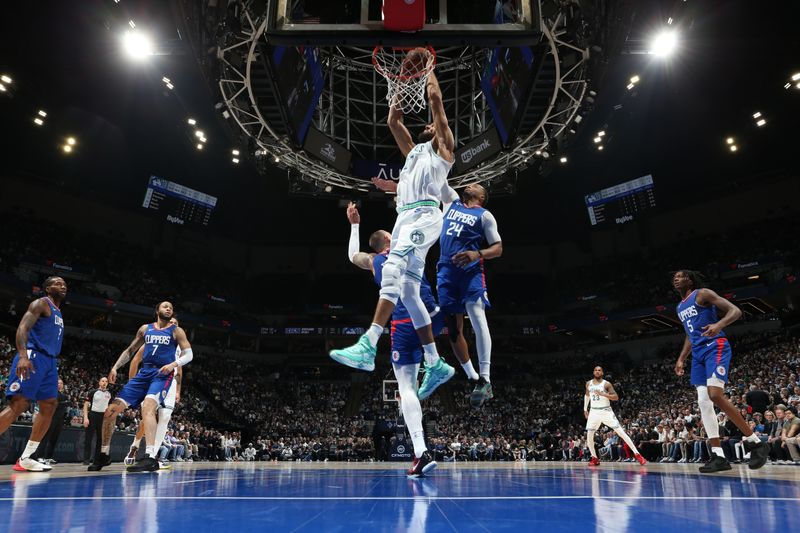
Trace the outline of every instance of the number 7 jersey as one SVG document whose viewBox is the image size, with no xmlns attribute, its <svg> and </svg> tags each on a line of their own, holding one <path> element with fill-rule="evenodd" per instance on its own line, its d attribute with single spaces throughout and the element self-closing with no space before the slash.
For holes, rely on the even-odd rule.
<svg viewBox="0 0 800 533">
<path fill-rule="evenodd" d="M 690 340 L 693 349 L 704 347 L 714 339 L 726 337 L 722 330 L 718 335 L 711 337 L 702 337 L 703 327 L 716 323 L 718 318 L 715 306 L 702 306 L 696 300 L 698 291 L 694 290 L 687 297 L 678 304 L 677 309 L 678 316 L 683 325 L 687 335 Z"/>
<path fill-rule="evenodd" d="M 163 329 L 159 329 L 154 322 L 147 326 L 145 333 L 145 345 L 142 360 L 142 366 L 162 367 L 175 362 L 175 356 L 178 345 L 174 333 L 177 326 L 172 324 Z"/>
</svg>

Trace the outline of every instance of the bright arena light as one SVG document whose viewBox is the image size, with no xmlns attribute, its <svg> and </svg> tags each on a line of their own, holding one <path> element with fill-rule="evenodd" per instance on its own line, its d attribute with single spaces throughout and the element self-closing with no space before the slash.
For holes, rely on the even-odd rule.
<svg viewBox="0 0 800 533">
<path fill-rule="evenodd" d="M 800 80 L 800 73 L 796 73 L 792 75 L 791 79 L 792 81 L 796 81 Z"/>
<path fill-rule="evenodd" d="M 6 92 L 7 88 L 6 90 L 5 84 L 4 86 L 1 82 L 0 84 L 0 92 Z"/>
<path fill-rule="evenodd" d="M 736 145 L 731 145 L 729 148 L 731 152 L 736 152 L 738 149 Z"/>
<path fill-rule="evenodd" d="M 39 109 L 38 114 L 40 117 L 44 118 L 48 115 L 47 114 L 44 110 L 40 110 Z"/>
<path fill-rule="evenodd" d="M 66 140 L 67 144 L 70 146 L 74 146 L 76 143 L 76 141 L 74 137 L 68 137 Z"/>
<path fill-rule="evenodd" d="M 655 37 L 651 45 L 650 53 L 661 57 L 665 57 L 671 55 L 677 47 L 678 38 L 676 32 L 671 30 L 664 30 Z"/>
<path fill-rule="evenodd" d="M 237 158 L 233 158 L 232 161 L 234 164 L 238 164 L 239 163 L 239 159 Z"/>
<path fill-rule="evenodd" d="M 756 119 L 760 117 L 761 117 L 761 113 L 759 112 L 757 112 L 753 114 L 753 118 Z"/>
<path fill-rule="evenodd" d="M 203 148 L 203 144 L 199 143 L 196 146 L 197 150 L 202 150 Z"/>
<path fill-rule="evenodd" d="M 639 82 L 640 81 L 640 77 L 638 75 L 634 75 L 634 76 L 630 78 L 630 82 L 634 84 Z"/>
<path fill-rule="evenodd" d="M 766 124 L 766 120 L 762 118 L 756 122 L 757 126 L 760 127 L 764 126 Z"/>
<path fill-rule="evenodd" d="M 732 145 L 734 143 L 734 139 L 733 137 L 729 137 L 726 139 L 726 143 L 729 145 Z"/>
<path fill-rule="evenodd" d="M 567 161 L 567 157 L 563 156 L 560 158 L 560 162 L 562 163 L 566 163 Z"/>
<path fill-rule="evenodd" d="M 602 140 L 603 139 L 599 136 L 593 139 L 594 143 L 600 143 Z"/>
<path fill-rule="evenodd" d="M 5 75 L 0 76 L 0 81 L 1 81 L 6 84 L 11 84 L 12 82 L 12 78 L 11 78 L 7 75 L 3 74 Z"/>
<path fill-rule="evenodd" d="M 602 151 L 604 149 L 603 145 L 599 145 L 598 148 L 599 151 Z"/>
<path fill-rule="evenodd" d="M 196 125 L 196 120 L 192 118 L 189 118 L 187 122 L 188 122 L 189 125 Z"/>
<path fill-rule="evenodd" d="M 71 153 L 72 151 L 72 146 L 67 144 L 68 145 L 63 145 L 62 148 L 65 153 Z"/>
<path fill-rule="evenodd" d="M 195 136 L 199 138 L 200 138 L 204 137 L 204 133 L 202 130 L 199 130 L 195 131 Z"/>
<path fill-rule="evenodd" d="M 33 120 L 37 126 L 41 126 L 45 123 L 44 122 L 41 118 L 37 117 Z"/>
<path fill-rule="evenodd" d="M 232 155 L 237 156 L 241 155 L 240 154 L 240 151 L 237 149 L 233 149 L 232 151 Z"/>
<path fill-rule="evenodd" d="M 133 31 L 127 31 L 123 36 L 123 46 L 127 54 L 132 58 L 137 60 L 141 60 L 149 56 L 155 55 L 152 41 L 147 35 L 140 31 L 135 30 Z"/>
</svg>

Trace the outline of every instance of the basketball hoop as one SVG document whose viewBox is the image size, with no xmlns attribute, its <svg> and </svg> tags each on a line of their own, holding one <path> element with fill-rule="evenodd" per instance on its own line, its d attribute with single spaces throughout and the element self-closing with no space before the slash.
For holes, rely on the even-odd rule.
<svg viewBox="0 0 800 533">
<path fill-rule="evenodd" d="M 375 70 L 386 79 L 388 84 L 387 99 L 390 107 L 407 113 L 420 111 L 426 108 L 426 80 L 435 67 L 436 61 L 435 50 L 431 47 L 405 48 L 376 46 L 373 51 L 372 60 Z"/>
</svg>

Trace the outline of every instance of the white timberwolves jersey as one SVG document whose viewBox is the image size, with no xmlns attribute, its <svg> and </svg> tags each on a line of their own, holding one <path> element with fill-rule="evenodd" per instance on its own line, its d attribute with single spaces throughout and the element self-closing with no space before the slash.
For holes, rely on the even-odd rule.
<svg viewBox="0 0 800 533">
<path fill-rule="evenodd" d="M 610 401 L 607 397 L 601 396 L 597 393 L 601 392 L 605 392 L 606 381 L 602 380 L 599 384 L 592 380 L 588 384 L 588 391 L 590 396 L 591 406 L 592 409 L 606 409 L 610 408 Z"/>
<path fill-rule="evenodd" d="M 397 191 L 397 205 L 398 209 L 420 201 L 450 202 L 454 199 L 447 198 L 448 185 L 447 177 L 453 164 L 439 156 L 432 147 L 432 141 L 425 143 L 417 144 L 407 155 L 405 164 L 400 174 Z"/>
</svg>

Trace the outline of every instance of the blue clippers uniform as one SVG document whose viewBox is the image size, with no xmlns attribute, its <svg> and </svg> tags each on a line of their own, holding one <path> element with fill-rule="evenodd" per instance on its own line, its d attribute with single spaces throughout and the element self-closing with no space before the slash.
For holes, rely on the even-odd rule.
<svg viewBox="0 0 800 533">
<path fill-rule="evenodd" d="M 174 378 L 174 371 L 164 376 L 158 371 L 164 366 L 175 362 L 175 356 L 178 345 L 174 335 L 176 325 L 172 324 L 161 330 L 154 323 L 148 325 L 144 335 L 145 341 L 141 367 L 135 377 L 127 382 L 117 397 L 122 400 L 131 408 L 137 408 L 146 397 L 153 397 L 159 404 L 163 404 Z"/>
<path fill-rule="evenodd" d="M 706 386 L 708 378 L 716 378 L 724 382 L 728 382 L 728 374 L 732 353 L 729 342 L 722 331 L 714 337 L 706 337 L 702 336 L 704 326 L 716 323 L 718 319 L 715 306 L 703 306 L 696 302 L 697 290 L 695 290 L 677 305 L 677 314 L 683 325 L 692 347 L 691 383 L 696 386 Z"/>
<path fill-rule="evenodd" d="M 16 354 L 12 362 L 6 389 L 7 398 L 20 394 L 30 401 L 54 399 L 58 396 L 57 384 L 58 380 L 57 369 L 57 357 L 60 353 L 62 344 L 64 324 L 61 312 L 48 296 L 42 299 L 50 306 L 51 313 L 50 317 L 40 316 L 28 334 L 27 353 L 34 370 L 26 379 L 22 380 L 15 374 L 20 354 Z"/>
<path fill-rule="evenodd" d="M 398 365 L 419 364 L 423 358 L 423 351 L 421 343 L 414 327 L 409 313 L 401 300 L 399 300 L 392 315 L 391 324 L 391 359 L 393 363 Z M 444 314 L 440 312 L 428 281 L 423 277 L 420 288 L 420 296 L 428 311 L 431 316 L 433 333 L 435 337 L 445 328 Z M 382 278 L 382 270 L 387 258 L 387 254 L 378 254 L 373 257 L 373 267 L 375 283 L 380 287 Z"/>
<path fill-rule="evenodd" d="M 465 303 L 483 299 L 486 307 L 490 307 L 487 293 L 482 258 L 462 268 L 452 263 L 452 257 L 457 253 L 465 251 L 478 251 L 485 240 L 483 216 L 486 211 L 483 207 L 465 207 L 459 200 L 450 206 L 444 217 L 444 223 L 440 241 L 440 257 L 437 268 L 437 288 L 440 305 L 447 314 L 465 313 Z"/>
</svg>

